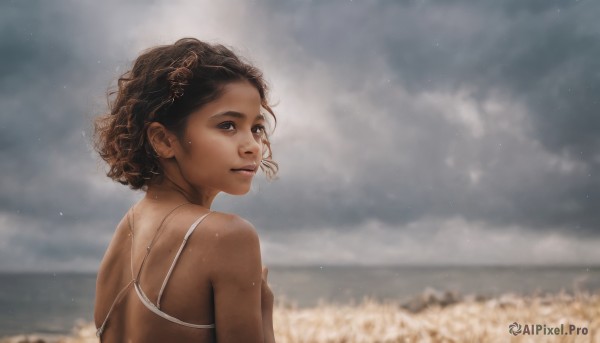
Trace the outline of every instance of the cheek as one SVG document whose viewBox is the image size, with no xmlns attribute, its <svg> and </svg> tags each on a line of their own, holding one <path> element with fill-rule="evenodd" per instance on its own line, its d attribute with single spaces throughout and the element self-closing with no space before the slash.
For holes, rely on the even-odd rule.
<svg viewBox="0 0 600 343">
<path fill-rule="evenodd" d="M 230 142 L 223 136 L 205 133 L 201 136 L 199 135 L 186 140 L 188 151 L 188 153 L 192 159 L 198 162 L 203 161 L 210 161 L 216 163 L 225 156 Z"/>
<path fill-rule="evenodd" d="M 210 131 L 200 127 L 198 128 L 188 129 L 183 144 L 189 154 L 197 155 L 199 151 L 205 150 L 207 146 L 210 146 L 211 142 L 214 138 Z"/>
</svg>

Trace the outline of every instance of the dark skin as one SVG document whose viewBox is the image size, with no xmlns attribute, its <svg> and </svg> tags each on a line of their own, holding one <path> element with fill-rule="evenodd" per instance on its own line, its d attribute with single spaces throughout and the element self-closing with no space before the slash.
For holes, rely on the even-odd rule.
<svg viewBox="0 0 600 343">
<path fill-rule="evenodd" d="M 201 216 L 209 212 L 213 200 L 220 191 L 241 196 L 249 191 L 253 175 L 231 170 L 260 162 L 263 147 L 260 141 L 260 132 L 264 119 L 259 115 L 260 99 L 258 92 L 249 82 L 228 83 L 222 96 L 190 115 L 183 140 L 158 123 L 151 123 L 147 135 L 163 166 L 164 179 L 149 185 L 145 195 L 133 208 L 132 215 L 125 215 L 118 225 L 100 266 L 97 281 L 95 312 L 96 327 L 100 327 L 113 301 L 121 289 L 136 276 L 146 251 L 162 220 L 171 210 L 176 209 L 165 220 L 138 279 L 141 287 L 155 305 L 160 288 L 185 234 L 190 225 Z M 149 311 L 140 301 L 132 286 L 114 308 L 102 337 L 102 342 L 271 342 L 275 342 L 273 330 L 273 294 L 267 282 L 268 269 L 262 266 L 259 237 L 252 224 L 237 215 L 213 211 L 197 228 L 190 237 L 172 273 L 161 300 L 161 310 L 183 321 L 196 324 L 215 324 L 215 328 L 191 328 L 173 323 Z M 245 115 L 234 117 L 216 115 L 225 111 L 235 111 Z M 133 236 L 133 257 L 130 256 Z"/>
</svg>

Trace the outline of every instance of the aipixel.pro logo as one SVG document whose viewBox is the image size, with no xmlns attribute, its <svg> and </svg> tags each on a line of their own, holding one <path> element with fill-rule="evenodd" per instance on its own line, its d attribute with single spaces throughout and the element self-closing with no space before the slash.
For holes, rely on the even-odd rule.
<svg viewBox="0 0 600 343">
<path fill-rule="evenodd" d="M 522 325 L 516 322 L 509 325 L 509 333 L 515 336 L 520 334 L 525 335 L 588 335 L 588 327 L 579 327 L 575 325 L 571 324 L 568 325 L 568 330 L 565 330 L 565 324 L 560 324 L 560 326 L 548 326 L 545 324 L 524 324 Z"/>
</svg>

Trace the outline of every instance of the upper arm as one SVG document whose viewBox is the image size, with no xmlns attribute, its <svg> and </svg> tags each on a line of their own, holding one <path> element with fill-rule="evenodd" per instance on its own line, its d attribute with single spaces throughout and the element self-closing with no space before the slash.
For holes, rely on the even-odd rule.
<svg viewBox="0 0 600 343">
<path fill-rule="evenodd" d="M 263 342 L 261 300 L 262 266 L 259 239 L 256 231 L 251 223 L 236 215 L 226 214 L 217 216 L 219 217 L 214 223 L 220 226 L 218 237 L 215 241 L 215 247 L 216 257 L 214 261 L 211 278 L 214 294 L 215 310 L 215 322 L 217 341 L 221 343 L 236 342 Z"/>
</svg>

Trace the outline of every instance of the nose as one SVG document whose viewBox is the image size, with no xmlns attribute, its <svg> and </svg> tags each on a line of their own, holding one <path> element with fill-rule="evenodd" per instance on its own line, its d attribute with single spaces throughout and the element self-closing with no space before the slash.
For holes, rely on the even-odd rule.
<svg viewBox="0 0 600 343">
<path fill-rule="evenodd" d="M 242 143 L 240 148 L 242 154 L 259 155 L 261 152 L 262 143 L 261 138 L 257 138 L 254 134 L 250 133 L 252 134 L 245 136 L 245 140 Z"/>
</svg>

